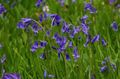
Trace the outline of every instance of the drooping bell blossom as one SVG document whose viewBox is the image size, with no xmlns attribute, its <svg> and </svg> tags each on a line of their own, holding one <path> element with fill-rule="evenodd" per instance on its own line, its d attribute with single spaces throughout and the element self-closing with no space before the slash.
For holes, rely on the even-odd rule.
<svg viewBox="0 0 120 79">
<path fill-rule="evenodd" d="M 111 25 L 111 26 L 114 31 L 118 31 L 118 24 L 114 21 Z"/>
<path fill-rule="evenodd" d="M 81 56 L 78 54 L 78 50 L 77 47 L 74 47 L 73 52 L 73 54 L 75 61 Z"/>
<path fill-rule="evenodd" d="M 86 22 L 84 21 L 86 21 L 88 17 L 89 16 L 85 15 L 80 19 L 81 21 L 81 23 L 85 24 Z"/>
<path fill-rule="evenodd" d="M 21 29 L 24 29 L 29 26 L 32 21 L 32 19 L 30 18 L 22 18 L 20 22 L 18 22 L 17 27 Z"/>
<path fill-rule="evenodd" d="M 40 6 L 43 1 L 44 0 L 37 0 L 36 4 L 35 5 L 36 7 L 40 7 Z"/>
<path fill-rule="evenodd" d="M 50 36 L 50 31 L 49 29 L 46 33 L 47 36 Z"/>
<path fill-rule="evenodd" d="M 68 46 L 71 48 L 72 46 L 73 48 L 73 44 L 72 41 L 70 41 Z"/>
<path fill-rule="evenodd" d="M 96 8 L 93 7 L 92 4 L 88 3 L 85 3 L 84 11 L 85 9 L 85 11 L 89 10 L 91 14 L 92 13 L 96 13 L 97 12 Z"/>
<path fill-rule="evenodd" d="M 104 46 L 108 45 L 107 44 L 104 38 L 102 38 L 102 45 Z"/>
<path fill-rule="evenodd" d="M 69 25 L 65 22 L 64 21 L 62 28 L 61 32 L 62 30 L 63 34 L 64 32 L 68 33 L 70 29 L 69 30 Z"/>
<path fill-rule="evenodd" d="M 61 21 L 61 17 L 58 15 L 56 14 L 52 14 L 50 15 L 52 20 L 51 25 L 54 26 L 59 26 Z"/>
<path fill-rule="evenodd" d="M 34 22 L 32 25 L 32 30 L 34 33 L 38 33 L 39 29 L 39 28 L 38 24 Z"/>
<path fill-rule="evenodd" d="M 43 54 L 40 54 L 40 59 L 45 59 L 45 53 L 41 53 Z"/>
<path fill-rule="evenodd" d="M 66 55 L 66 60 L 69 61 L 70 61 L 70 57 L 68 53 L 64 54 Z"/>
<path fill-rule="evenodd" d="M 32 45 L 31 50 L 33 52 L 35 52 L 39 46 L 38 43 L 38 41 L 34 41 L 36 42 Z"/>
<path fill-rule="evenodd" d="M 86 41 L 84 45 L 84 47 L 87 47 L 91 40 L 91 35 L 87 35 Z"/>
<path fill-rule="evenodd" d="M 83 23 L 81 23 L 82 31 L 84 34 L 88 35 L 89 27 L 88 28 L 87 24 Z"/>
<path fill-rule="evenodd" d="M 4 6 L 0 3 L 0 15 L 6 12 L 7 11 Z"/>
<path fill-rule="evenodd" d="M 117 0 L 109 0 L 109 4 L 111 5 L 115 3 Z"/>
<path fill-rule="evenodd" d="M 92 40 L 91 39 L 91 43 L 93 43 L 99 41 L 100 37 L 99 33 L 98 35 L 94 36 Z"/>
<path fill-rule="evenodd" d="M 47 71 L 45 69 L 44 71 L 44 79 L 46 79 L 47 75 Z"/>
<path fill-rule="evenodd" d="M 0 59 L 2 64 L 5 62 L 6 58 L 6 54 L 4 54 L 1 59 Z"/>
<path fill-rule="evenodd" d="M 20 74 L 16 73 L 5 73 L 2 78 L 3 79 L 21 79 L 21 78 Z"/>
<path fill-rule="evenodd" d="M 108 70 L 108 67 L 107 66 L 103 66 L 100 68 L 100 72 L 104 72 Z"/>
<path fill-rule="evenodd" d="M 46 46 L 47 44 L 47 42 L 45 41 L 41 41 L 40 44 L 40 48 L 42 48 Z"/>
</svg>

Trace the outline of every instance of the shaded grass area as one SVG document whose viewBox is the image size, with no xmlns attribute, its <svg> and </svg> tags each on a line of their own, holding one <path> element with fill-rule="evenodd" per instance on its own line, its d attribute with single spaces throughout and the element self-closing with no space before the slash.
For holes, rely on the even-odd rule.
<svg viewBox="0 0 120 79">
<path fill-rule="evenodd" d="M 89 14 L 89 12 L 84 13 L 84 4 L 83 0 L 77 0 L 77 2 L 73 4 L 74 3 L 67 2 L 70 3 L 66 6 L 62 7 L 54 0 L 47 0 L 46 3 L 49 7 L 50 9 L 50 13 L 56 13 L 62 17 L 66 22 L 74 24 L 75 26 L 79 26 L 80 24 L 80 18 L 85 14 L 89 16 L 88 20 L 91 21 L 90 28 L 90 32 L 92 36 L 92 37 L 98 34 L 100 34 L 101 37 L 105 38 L 108 44 L 105 48 L 101 44 L 101 42 L 97 42 L 93 45 L 94 44 L 90 44 L 86 49 L 83 45 L 85 42 L 86 36 L 81 33 L 77 34 L 74 39 L 72 39 L 77 47 L 80 55 L 80 57 L 77 62 L 74 62 L 73 58 L 72 53 L 73 50 L 69 49 L 68 50 L 69 55 L 70 53 L 71 61 L 66 61 L 62 53 L 62 57 L 59 61 L 56 51 L 52 50 L 48 50 L 45 48 L 37 50 L 37 52 L 33 53 L 30 50 L 31 46 L 35 40 L 46 40 L 50 39 L 49 37 L 45 38 L 44 35 L 46 35 L 42 32 L 40 32 L 36 37 L 32 31 L 28 32 L 25 31 L 17 28 L 17 24 L 20 19 L 24 17 L 29 17 L 35 19 L 39 21 L 38 17 L 41 12 L 42 14 L 42 7 L 40 8 L 36 8 L 35 5 L 35 1 L 33 0 L 20 0 L 16 1 L 16 5 L 13 9 L 9 8 L 10 4 L 6 4 L 4 1 L 0 0 L 5 6 L 7 9 L 7 13 L 2 16 L 0 16 L 0 41 L 3 46 L 3 47 L 0 51 L 0 56 L 1 58 L 4 53 L 7 55 L 7 59 L 4 65 L 6 72 L 18 72 L 22 75 L 22 79 L 41 79 L 45 78 L 43 76 L 44 70 L 47 70 L 48 73 L 53 74 L 55 75 L 55 79 L 90 79 L 91 75 L 95 75 L 97 79 L 119 79 L 120 77 L 119 72 L 120 74 L 120 60 L 119 62 L 120 56 L 120 27 L 118 31 L 119 32 L 115 32 L 111 29 L 110 24 L 115 20 L 119 25 L 120 19 L 120 14 L 119 10 L 115 9 L 115 7 L 111 6 L 106 3 L 103 6 L 103 0 L 98 0 L 98 2 L 94 1 L 94 5 L 97 9 L 97 14 Z M 110 72 L 102 73 L 100 71 L 100 66 L 103 59 L 108 56 L 110 57 L 110 61 L 116 64 L 117 68 L 118 69 L 114 72 L 113 70 L 108 71 Z M 40 60 L 39 55 L 46 50 L 47 54 L 47 58 L 44 60 Z M 50 28 L 51 26 L 49 21 L 45 23 L 42 25 L 46 28 Z M 54 27 L 52 33 L 52 34 L 56 32 L 56 31 L 60 31 L 59 27 Z M 48 43 L 52 45 L 54 45 L 54 41 L 50 40 Z M 81 40 L 76 39 L 78 36 L 82 36 Z M 0 63 L 0 69 L 2 69 L 2 65 Z M 11 3 L 13 2 L 12 0 Z M 1 77 L 1 72 L 0 75 Z M 49 45 L 48 48 L 49 49 Z"/>
</svg>

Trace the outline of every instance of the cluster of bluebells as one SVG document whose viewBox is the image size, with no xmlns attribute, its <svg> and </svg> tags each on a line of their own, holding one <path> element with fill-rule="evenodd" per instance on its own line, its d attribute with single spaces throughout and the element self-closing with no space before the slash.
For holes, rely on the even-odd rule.
<svg viewBox="0 0 120 79">
<path fill-rule="evenodd" d="M 109 63 L 112 68 L 114 72 L 117 68 L 116 65 L 110 62 L 110 58 L 108 57 L 107 57 L 102 61 L 101 65 L 102 63 L 101 69 L 100 67 L 100 72 L 102 72 L 102 73 L 110 70 L 108 64 L 109 66 Z"/>
<path fill-rule="evenodd" d="M 2 61 L 0 61 L 2 65 L 2 77 L 0 79 L 21 79 L 21 78 L 20 74 L 16 73 L 6 73 L 3 65 L 5 63 L 6 59 L 6 54 L 4 54 L 0 60 Z"/>
<path fill-rule="evenodd" d="M 0 15 L 6 12 L 7 11 L 4 6 L 0 3 Z"/>
<path fill-rule="evenodd" d="M 104 46 L 108 45 L 107 44 L 106 40 L 102 37 L 101 38 L 100 34 L 96 34 L 96 35 L 92 37 L 92 34 L 89 33 L 89 28 L 90 30 L 89 23 L 87 21 L 89 16 L 88 15 L 84 15 L 84 16 L 80 18 L 81 24 L 78 26 L 76 26 L 72 24 L 68 23 L 61 17 L 57 14 L 49 14 L 44 11 L 43 10 L 43 14 L 40 14 L 39 18 L 39 22 L 35 21 L 34 19 L 28 18 L 22 18 L 20 22 L 19 22 L 17 26 L 19 27 L 17 28 L 25 29 L 29 27 L 27 26 L 31 26 L 31 27 L 33 31 L 33 32 L 38 33 L 40 29 L 45 29 L 45 27 L 39 26 L 39 24 L 42 25 L 40 24 L 46 20 L 48 20 L 48 16 L 51 21 L 51 26 L 60 26 L 58 27 L 62 26 L 60 30 L 60 34 L 58 33 L 54 33 L 52 38 L 50 37 L 48 37 L 52 40 L 54 40 L 53 42 L 57 43 L 55 44 L 56 45 L 51 47 L 51 48 L 56 50 L 58 55 L 59 60 L 62 52 L 63 54 L 64 52 L 64 55 L 66 59 L 66 60 L 70 61 L 71 59 L 69 53 L 68 51 L 67 53 L 67 48 L 71 48 L 69 49 L 73 50 L 73 54 L 72 52 L 75 62 L 80 57 L 79 52 L 79 51 L 78 47 L 73 44 L 74 42 L 69 39 L 74 39 L 75 35 L 80 33 L 81 31 L 85 36 L 86 34 L 86 42 L 84 43 L 84 47 L 87 47 L 89 43 L 93 44 L 97 42 L 101 41 L 101 44 Z M 31 47 L 31 51 L 35 53 L 38 48 L 44 48 L 48 45 L 47 41 L 43 40 L 45 41 L 35 41 Z M 93 14 L 97 13 L 97 9 L 92 5 L 92 0 L 91 1 L 90 3 L 85 3 L 84 10 L 84 11 L 88 11 Z M 101 72 L 105 72 L 105 71 L 109 70 L 109 68 L 107 64 L 109 62 L 107 58 L 104 59 L 106 60 L 104 60 L 100 69 Z M 118 24 L 114 21 L 111 25 L 111 26 L 114 31 L 118 31 Z M 53 77 L 51 78 L 55 77 L 52 75 L 48 75 L 46 70 L 45 72 L 44 70 L 44 75 L 45 79 L 47 77 Z M 38 7 L 43 3 L 43 0 L 38 0 L 36 4 L 37 8 Z M 43 59 L 47 58 L 46 57 L 45 52 L 44 52 L 40 54 L 40 58 Z M 63 6 L 65 2 L 65 0 L 58 0 L 59 3 Z M 50 34 L 50 30 L 43 30 L 45 31 L 47 36 L 51 35 Z M 116 67 L 114 64 L 110 63 L 112 68 L 113 68 L 115 71 Z M 110 4 L 111 4 L 116 0 L 110 0 Z M 77 0 L 71 0 L 74 2 Z M 67 36 L 63 35 L 65 34 L 69 35 Z M 55 27 L 51 27 L 51 29 L 53 28 Z"/>
</svg>

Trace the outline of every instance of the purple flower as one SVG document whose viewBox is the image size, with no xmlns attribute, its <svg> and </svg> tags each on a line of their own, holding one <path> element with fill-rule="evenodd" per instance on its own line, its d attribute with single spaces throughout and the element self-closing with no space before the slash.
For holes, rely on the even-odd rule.
<svg viewBox="0 0 120 79">
<path fill-rule="evenodd" d="M 73 54 L 75 61 L 80 57 L 78 53 L 78 51 L 77 47 L 74 47 Z"/>
<path fill-rule="evenodd" d="M 69 30 L 69 25 L 65 22 L 64 22 L 62 27 L 62 31 L 64 34 L 64 32 L 68 33 L 70 29 Z"/>
<path fill-rule="evenodd" d="M 5 7 L 1 4 L 0 5 L 0 15 L 6 12 L 6 11 Z"/>
<path fill-rule="evenodd" d="M 21 78 L 20 74 L 16 73 L 5 73 L 2 78 L 3 79 L 21 79 Z"/>
<path fill-rule="evenodd" d="M 81 22 L 85 24 L 85 20 L 86 21 L 88 17 L 89 16 L 85 15 L 81 18 Z"/>
<path fill-rule="evenodd" d="M 118 24 L 114 21 L 111 25 L 111 26 L 114 31 L 118 31 Z"/>
<path fill-rule="evenodd" d="M 83 23 L 81 24 L 82 30 L 82 32 L 87 35 L 88 35 L 89 26 L 88 28 L 87 24 Z"/>
<path fill-rule="evenodd" d="M 40 48 L 42 48 L 46 46 L 47 44 L 47 42 L 45 41 L 41 41 L 40 44 Z"/>
<path fill-rule="evenodd" d="M 36 7 L 40 7 L 40 4 L 44 1 L 42 0 L 38 0 L 35 5 Z"/>
<path fill-rule="evenodd" d="M 38 47 L 38 41 L 34 41 L 36 42 L 32 45 L 31 50 L 33 52 L 35 52 Z"/>
<path fill-rule="evenodd" d="M 66 60 L 70 61 L 70 57 L 68 53 L 66 53 Z"/>
<path fill-rule="evenodd" d="M 1 59 L 1 63 L 3 64 L 5 62 L 6 58 L 6 54 L 4 54 Z"/>
<path fill-rule="evenodd" d="M 73 45 L 72 41 L 70 41 L 68 46 L 71 48 Z"/>
<path fill-rule="evenodd" d="M 39 29 L 39 28 L 38 24 L 34 22 L 33 26 L 32 24 L 32 29 L 34 33 L 38 33 Z"/>
<path fill-rule="evenodd" d="M 106 66 L 102 66 L 100 69 L 101 72 L 104 72 L 108 70 L 108 67 Z"/>
<path fill-rule="evenodd" d="M 88 10 L 91 12 L 89 13 L 96 13 L 96 9 L 89 3 L 85 3 L 84 11 L 85 9 L 85 11 Z"/>
<path fill-rule="evenodd" d="M 87 35 L 86 42 L 84 45 L 84 47 L 87 47 L 88 44 L 91 40 L 91 36 L 89 35 Z"/>
<path fill-rule="evenodd" d="M 55 14 L 51 14 L 52 21 L 51 25 L 54 26 L 59 26 L 60 25 L 61 17 L 59 15 Z"/>
<path fill-rule="evenodd" d="M 102 38 L 102 45 L 105 46 L 107 45 L 106 40 L 105 42 L 104 38 Z"/>
<path fill-rule="evenodd" d="M 46 33 L 47 37 L 48 36 L 50 35 L 50 31 L 49 29 Z"/>
<path fill-rule="evenodd" d="M 109 4 L 111 5 L 115 3 L 117 1 L 115 0 L 109 0 Z"/>
<path fill-rule="evenodd" d="M 32 19 L 30 18 L 22 18 L 20 22 L 18 22 L 17 27 L 21 29 L 25 29 L 27 26 L 28 28 L 28 26 L 32 21 Z"/>
<path fill-rule="evenodd" d="M 43 21 L 43 15 L 41 13 L 39 17 L 40 23 Z"/>
<path fill-rule="evenodd" d="M 45 69 L 44 71 L 44 78 L 46 79 L 47 75 L 47 71 Z"/>
<path fill-rule="evenodd" d="M 45 53 L 41 53 L 43 54 L 40 54 L 40 59 L 44 59 L 45 57 Z"/>
<path fill-rule="evenodd" d="M 99 41 L 100 37 L 99 33 L 98 35 L 94 36 L 92 40 L 90 41 L 93 43 Z"/>
</svg>

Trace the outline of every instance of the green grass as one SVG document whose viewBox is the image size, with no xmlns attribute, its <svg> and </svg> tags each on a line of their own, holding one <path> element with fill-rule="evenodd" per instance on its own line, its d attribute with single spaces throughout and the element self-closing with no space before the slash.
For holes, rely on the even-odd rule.
<svg viewBox="0 0 120 79">
<path fill-rule="evenodd" d="M 85 42 L 86 36 L 81 33 L 77 34 L 75 38 L 73 40 L 75 45 L 77 45 L 80 56 L 80 57 L 77 62 L 74 62 L 71 49 L 68 49 L 68 53 L 70 54 L 71 60 L 72 61 L 66 61 L 64 57 L 62 56 L 60 60 L 58 60 L 57 53 L 53 49 L 50 53 L 49 47 L 44 49 L 38 49 L 37 52 L 33 53 L 30 50 L 32 44 L 37 40 L 44 40 L 44 39 L 49 41 L 48 44 L 50 45 L 54 45 L 54 42 L 51 40 L 47 40 L 51 38 L 44 38 L 43 34 L 45 33 L 41 32 L 36 36 L 34 35 L 32 31 L 31 32 L 27 32 L 21 29 L 17 29 L 17 24 L 20 20 L 21 18 L 25 17 L 29 17 L 39 21 L 39 17 L 35 14 L 39 14 L 42 12 L 42 8 L 36 8 L 35 5 L 35 0 L 20 0 L 16 1 L 18 3 L 17 4 L 12 10 L 9 6 L 10 4 L 6 4 L 4 0 L 0 0 L 0 2 L 4 4 L 7 10 L 7 12 L 4 16 L 0 16 L 0 42 L 3 46 L 4 47 L 0 49 L 0 58 L 4 54 L 8 55 L 6 61 L 3 65 L 7 73 L 17 72 L 20 73 L 20 74 L 22 78 L 20 79 L 42 79 L 44 78 L 43 74 L 46 69 L 49 74 L 53 74 L 55 75 L 55 79 L 91 79 L 91 75 L 94 74 L 96 77 L 96 79 L 120 79 L 120 29 L 119 27 L 118 32 L 115 32 L 111 29 L 110 24 L 115 20 L 120 26 L 120 14 L 119 10 L 118 10 L 106 3 L 103 6 L 102 2 L 105 0 L 100 0 L 94 1 L 94 7 L 97 8 L 97 14 L 89 14 L 89 12 L 85 12 L 87 13 L 85 14 L 89 16 L 88 20 L 92 22 L 90 25 L 90 32 L 92 35 L 92 37 L 98 34 L 102 37 L 104 37 L 108 44 L 105 48 L 101 44 L 101 42 L 97 42 L 93 45 L 94 44 L 89 44 L 89 45 L 86 49 L 83 45 Z M 74 4 L 72 3 L 68 0 L 68 8 L 64 7 L 62 7 L 55 1 L 57 0 L 46 0 L 47 3 L 46 3 L 49 7 L 50 8 L 50 12 L 48 13 L 56 13 L 62 17 L 67 23 L 71 23 L 79 27 L 80 23 L 79 19 L 84 15 L 85 15 L 84 10 L 84 0 L 79 0 Z M 108 56 L 110 57 L 110 61 L 116 64 L 117 68 L 115 72 L 111 70 L 107 73 L 101 73 L 100 71 L 100 67 L 101 63 L 104 59 L 104 58 Z M 44 60 L 40 59 L 38 55 L 45 51 L 47 52 L 47 58 Z M 49 21 L 42 25 L 46 28 L 50 28 L 51 26 Z M 56 31 L 60 31 L 59 27 L 54 27 L 52 33 L 55 33 Z M 83 37 L 80 41 L 76 39 L 79 36 Z M 2 69 L 2 64 L 0 64 L 0 69 Z M 11 0 L 11 4 L 14 1 Z M 0 73 L 0 77 L 1 75 L 3 73 Z M 112 11 L 115 10 L 115 12 Z"/>
</svg>

